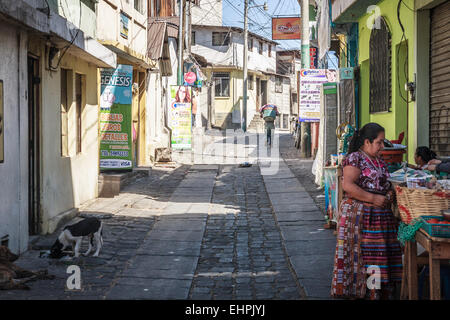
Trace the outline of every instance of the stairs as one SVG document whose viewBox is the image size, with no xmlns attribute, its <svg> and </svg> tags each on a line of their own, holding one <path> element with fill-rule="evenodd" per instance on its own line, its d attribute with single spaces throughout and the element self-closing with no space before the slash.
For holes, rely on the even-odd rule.
<svg viewBox="0 0 450 320">
<path fill-rule="evenodd" d="M 264 120 L 261 118 L 259 113 L 256 113 L 250 123 L 247 129 L 247 131 L 255 133 L 263 133 L 264 131 Z"/>
</svg>

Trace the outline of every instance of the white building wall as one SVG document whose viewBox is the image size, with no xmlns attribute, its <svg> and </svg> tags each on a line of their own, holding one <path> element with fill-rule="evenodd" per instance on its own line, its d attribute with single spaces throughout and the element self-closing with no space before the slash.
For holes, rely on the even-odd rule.
<svg viewBox="0 0 450 320">
<path fill-rule="evenodd" d="M 244 43 L 243 34 L 232 32 L 232 35 L 230 45 L 226 46 L 212 46 L 212 33 L 217 31 L 222 32 L 230 30 L 219 29 L 215 30 L 210 28 L 193 27 L 193 31 L 195 31 L 196 45 L 192 47 L 192 52 L 206 58 L 208 62 L 217 65 L 233 65 L 239 68 L 243 68 Z M 259 54 L 258 49 L 258 40 L 255 38 L 253 51 L 248 50 L 248 69 L 250 70 L 266 72 L 276 72 L 276 45 L 267 42 L 263 42 L 263 55 Z M 268 48 L 269 44 L 272 48 L 271 57 L 268 56 Z"/>
<path fill-rule="evenodd" d="M 143 1 L 143 9 L 142 13 L 138 11 L 134 8 L 134 1 L 108 0 L 109 1 L 101 0 L 98 2 L 97 17 L 97 36 L 99 41 L 116 41 L 142 55 L 146 55 L 147 45 L 147 1 Z M 121 22 L 120 24 L 121 12 L 128 16 L 129 20 L 128 25 L 128 39 L 126 39 L 120 35 Z"/>
<path fill-rule="evenodd" d="M 199 27 L 193 27 L 193 31 L 195 31 L 195 37 L 196 39 L 195 44 L 191 48 L 192 52 L 206 58 L 209 63 L 220 65 L 233 65 L 234 61 L 233 47 L 232 44 L 225 46 L 212 46 L 212 34 L 213 30 Z"/>
<path fill-rule="evenodd" d="M 253 50 L 248 50 L 248 69 L 251 70 L 266 72 L 276 72 L 276 45 L 263 41 L 263 54 L 261 55 L 258 50 L 259 46 L 259 40 L 254 37 L 253 44 Z M 244 43 L 244 38 L 243 34 L 237 33 L 233 33 L 233 42 L 236 43 L 237 51 L 237 66 L 243 69 Z M 269 57 L 269 50 L 268 46 L 272 46 L 271 57 Z"/>
<path fill-rule="evenodd" d="M 98 71 L 96 67 L 70 54 L 66 54 L 61 64 L 62 67 L 73 71 L 72 92 L 75 92 L 75 73 L 83 74 L 85 82 L 82 89 L 84 102 L 81 119 L 82 139 L 81 153 L 76 153 L 75 96 L 70 103 L 68 118 L 72 118 L 69 122 L 69 157 L 61 156 L 61 147 L 59 143 L 61 132 L 60 68 L 57 72 L 41 71 L 42 104 L 41 113 L 41 169 L 41 200 L 42 214 L 41 229 L 43 234 L 54 232 L 60 222 L 66 215 L 71 216 L 75 215 L 74 208 L 78 207 L 83 203 L 98 196 L 99 155 L 98 146 L 98 102 L 97 79 Z M 45 70 L 45 61 L 41 60 L 41 70 Z M 40 52 L 42 57 L 45 51 L 40 45 Z"/>
<path fill-rule="evenodd" d="M 2 190 L 0 194 L 0 238 L 9 236 L 9 248 L 17 254 L 27 250 L 28 244 L 28 106 L 26 98 L 27 82 L 27 50 L 26 46 L 27 36 L 24 32 L 18 32 L 11 24 L 0 21 L 0 56 L 4 59 L 0 65 L 0 78 L 3 82 L 4 138 L 4 162 L 0 164 L 0 180 L 2 184 Z"/>
<path fill-rule="evenodd" d="M 268 84 L 269 88 L 268 103 L 273 104 L 277 106 L 280 113 L 280 122 L 283 121 L 283 115 L 288 115 L 288 121 L 291 114 L 290 109 L 290 82 L 289 78 L 282 77 L 282 92 L 276 92 L 276 76 L 271 76 Z M 284 124 L 281 122 L 281 126 L 288 128 L 288 124 Z"/>
<path fill-rule="evenodd" d="M 177 51 L 177 41 L 173 38 L 169 38 L 169 47 L 172 70 L 172 76 L 168 77 L 162 76 L 160 72 L 149 73 L 148 78 L 146 113 L 146 127 L 150 129 L 146 131 L 146 140 L 150 142 L 146 147 L 147 154 L 154 160 L 156 148 L 166 148 L 171 147 L 170 134 L 165 125 L 167 114 L 167 107 L 170 101 L 170 89 L 171 85 L 177 85 L 177 70 L 178 66 Z"/>
<path fill-rule="evenodd" d="M 199 6 L 195 5 L 191 5 L 192 24 L 211 25 L 217 25 L 221 26 L 223 24 L 222 19 L 222 0 L 201 0 Z"/>
</svg>

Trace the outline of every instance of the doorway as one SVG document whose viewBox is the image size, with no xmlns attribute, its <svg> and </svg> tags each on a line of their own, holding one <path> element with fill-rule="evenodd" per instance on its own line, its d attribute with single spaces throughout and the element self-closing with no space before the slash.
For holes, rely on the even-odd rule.
<svg viewBox="0 0 450 320">
<path fill-rule="evenodd" d="M 266 80 L 262 80 L 261 83 L 261 106 L 267 104 L 267 82 Z"/>
<path fill-rule="evenodd" d="M 261 91 L 261 82 L 260 78 L 256 78 L 256 110 L 258 113 L 261 107 L 260 103 L 261 101 L 260 97 Z"/>
<path fill-rule="evenodd" d="M 28 213 L 29 235 L 35 235 L 39 233 L 39 215 L 41 203 L 40 202 L 40 102 L 40 88 L 39 65 L 39 59 L 35 57 L 29 56 L 28 59 L 28 129 L 29 133 L 28 144 L 28 167 L 29 171 L 28 190 Z"/>
</svg>

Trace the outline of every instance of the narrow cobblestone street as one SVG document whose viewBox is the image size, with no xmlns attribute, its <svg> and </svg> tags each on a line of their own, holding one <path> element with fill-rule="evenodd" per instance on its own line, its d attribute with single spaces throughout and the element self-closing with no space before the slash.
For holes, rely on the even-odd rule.
<svg viewBox="0 0 450 320">
<path fill-rule="evenodd" d="M 40 237 L 32 244 L 32 249 L 22 255 L 16 264 L 32 270 L 45 269 L 57 278 L 53 280 L 41 280 L 30 283 L 31 291 L 0 291 L 0 299 L 199 299 L 203 300 L 248 299 L 277 299 L 284 300 L 307 299 L 328 299 L 335 240 L 332 231 L 323 229 L 323 213 L 318 207 L 322 201 L 311 198 L 320 193 L 311 184 L 311 161 L 298 159 L 290 134 L 280 133 L 280 166 L 276 175 L 262 175 L 262 163 L 242 168 L 237 165 L 181 165 L 174 169 L 153 168 L 149 176 L 136 181 L 114 198 L 100 198 L 85 204 L 80 209 L 80 217 L 97 216 L 104 222 L 104 246 L 99 258 L 88 257 L 54 260 L 38 257 L 41 251 L 48 250 L 59 233 Z M 65 289 L 68 265 L 78 265 L 81 269 L 82 288 L 78 292 Z M 83 251 L 88 243 L 83 243 Z"/>
</svg>

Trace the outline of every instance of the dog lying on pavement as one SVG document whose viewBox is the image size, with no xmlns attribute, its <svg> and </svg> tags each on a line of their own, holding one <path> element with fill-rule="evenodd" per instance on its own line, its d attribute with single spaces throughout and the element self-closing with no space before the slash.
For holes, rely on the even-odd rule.
<svg viewBox="0 0 450 320">
<path fill-rule="evenodd" d="M 50 257 L 55 258 L 60 258 L 63 254 L 63 250 L 72 245 L 75 257 L 79 257 L 83 237 L 89 237 L 89 247 L 87 251 L 84 255 L 86 256 L 90 254 L 94 245 L 94 240 L 96 250 L 93 256 L 97 257 L 103 245 L 102 232 L 103 225 L 101 221 L 94 217 L 90 217 L 84 219 L 77 223 L 69 226 L 66 226 L 57 239 L 51 248 L 50 253 Z"/>
<path fill-rule="evenodd" d="M 24 289 L 26 290 L 31 289 L 24 283 L 31 281 L 39 279 L 54 279 L 55 277 L 51 275 L 48 275 L 47 270 L 42 270 L 34 272 L 23 269 L 12 263 L 20 257 L 11 252 L 8 247 L 4 246 L 0 246 L 0 290 L 17 289 Z M 22 279 L 24 280 L 18 281 L 14 279 Z"/>
</svg>

